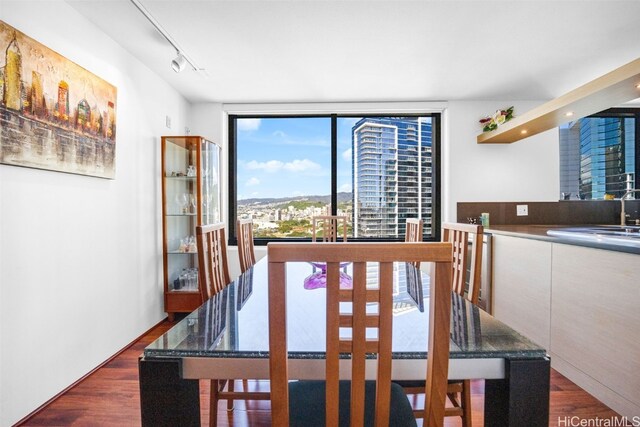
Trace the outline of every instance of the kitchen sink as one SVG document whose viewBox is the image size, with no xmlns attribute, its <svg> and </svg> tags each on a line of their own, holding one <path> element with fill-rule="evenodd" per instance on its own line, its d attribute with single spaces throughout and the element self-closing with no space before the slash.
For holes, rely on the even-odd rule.
<svg viewBox="0 0 640 427">
<path fill-rule="evenodd" d="M 547 234 L 551 236 L 565 238 L 571 240 L 576 240 L 594 242 L 613 245 L 636 247 L 640 248 L 640 226 L 588 226 L 584 227 L 571 227 L 547 230 Z"/>
</svg>

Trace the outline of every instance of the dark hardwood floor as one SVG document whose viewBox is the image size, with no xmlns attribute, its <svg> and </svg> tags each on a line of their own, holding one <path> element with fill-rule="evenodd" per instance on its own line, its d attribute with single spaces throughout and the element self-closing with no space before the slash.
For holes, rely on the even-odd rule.
<svg viewBox="0 0 640 427">
<path fill-rule="evenodd" d="M 151 331 L 111 361 L 20 425 L 25 426 L 137 426 L 141 425 L 140 414 L 137 361 L 144 347 L 171 327 L 172 323 L 165 321 Z M 563 376 L 552 370 L 549 426 L 570 425 L 565 422 L 558 423 L 560 418 L 573 417 L 589 420 L 616 417 L 616 413 L 587 393 Z M 226 412 L 226 402 L 222 400 L 219 412 L 219 426 L 270 426 L 269 401 L 236 402 L 234 411 Z M 473 381 L 472 389 L 473 424 L 480 427 L 483 422 L 483 397 L 484 383 L 480 381 Z M 202 418 L 204 424 L 208 424 L 208 382 L 201 381 L 201 398 Z M 451 427 L 460 425 L 459 419 L 447 419 L 445 425 Z M 262 389 L 267 386 L 263 383 L 252 382 L 249 386 L 255 389 Z"/>
</svg>

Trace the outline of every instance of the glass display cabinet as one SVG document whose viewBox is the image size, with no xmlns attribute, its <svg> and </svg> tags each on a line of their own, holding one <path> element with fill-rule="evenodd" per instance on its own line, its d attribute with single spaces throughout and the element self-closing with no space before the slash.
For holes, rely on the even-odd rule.
<svg viewBox="0 0 640 427">
<path fill-rule="evenodd" d="M 221 150 L 220 146 L 199 136 L 163 136 L 162 141 L 162 179 L 164 294 L 164 307 L 171 321 L 177 312 L 193 312 L 203 301 L 203 294 L 198 283 L 197 269 L 198 265 L 195 229 L 197 225 L 216 223 L 221 221 L 220 165 L 221 157 Z"/>
</svg>

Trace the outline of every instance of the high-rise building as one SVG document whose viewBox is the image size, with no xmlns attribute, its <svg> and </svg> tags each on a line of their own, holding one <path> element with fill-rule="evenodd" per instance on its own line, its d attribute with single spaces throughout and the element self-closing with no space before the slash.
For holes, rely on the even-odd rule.
<svg viewBox="0 0 640 427">
<path fill-rule="evenodd" d="M 3 66 L 1 67 L 0 68 L 0 96 L 3 96 L 4 92 L 4 83 L 5 67 Z"/>
<path fill-rule="evenodd" d="M 606 193 L 618 198 L 626 191 L 628 174 L 635 174 L 635 118 L 631 117 L 618 116 L 616 117 L 589 117 L 580 119 L 570 124 L 566 132 L 560 131 L 560 161 L 561 191 L 577 188 L 580 198 L 587 199 L 602 199 Z M 576 168 L 575 161 L 570 161 L 575 155 L 575 151 L 579 147 L 578 173 L 572 170 Z"/>
<path fill-rule="evenodd" d="M 20 112 L 22 108 L 22 83 L 21 79 L 22 57 L 16 38 L 16 33 L 14 32 L 13 38 L 7 47 L 5 57 L 6 59 L 4 71 L 3 98 L 3 102 L 6 107 Z"/>
<path fill-rule="evenodd" d="M 31 113 L 38 117 L 44 117 L 45 113 L 45 106 L 43 94 L 42 78 L 41 74 L 36 71 L 32 71 L 31 101 Z"/>
<path fill-rule="evenodd" d="M 406 227 L 406 218 L 423 218 L 425 225 L 425 234 L 431 234 L 432 198 L 433 179 L 432 168 L 432 117 L 382 117 L 361 119 L 352 127 L 353 205 L 353 237 L 398 237 L 404 235 Z"/>
<path fill-rule="evenodd" d="M 560 193 L 564 194 L 566 198 L 575 199 L 579 197 L 580 191 L 579 187 L 580 181 L 580 121 L 574 121 L 560 127 L 560 154 L 559 158 L 560 164 Z"/>
<path fill-rule="evenodd" d="M 70 109 L 69 106 L 69 97 L 68 93 L 69 91 L 69 87 L 68 83 L 63 80 L 59 82 L 58 91 L 57 111 L 59 119 L 65 122 L 69 120 Z"/>
<path fill-rule="evenodd" d="M 89 103 L 85 100 L 87 99 L 83 99 L 78 103 L 75 124 L 75 126 L 80 129 L 86 128 L 89 124 L 90 126 L 91 110 Z"/>
</svg>

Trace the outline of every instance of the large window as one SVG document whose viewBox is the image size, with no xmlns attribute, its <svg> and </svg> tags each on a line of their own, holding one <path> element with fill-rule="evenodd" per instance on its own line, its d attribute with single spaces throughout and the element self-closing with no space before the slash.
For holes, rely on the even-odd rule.
<svg viewBox="0 0 640 427">
<path fill-rule="evenodd" d="M 638 188 L 638 174 L 640 150 L 639 140 L 640 136 L 640 109 L 610 109 L 600 113 L 571 122 L 560 127 L 560 185 L 561 197 L 567 199 L 603 199 L 607 194 L 619 199 L 629 188 Z"/>
<path fill-rule="evenodd" d="M 276 239 L 298 240 L 311 238 L 311 217 L 321 215 L 345 215 L 348 219 L 348 235 L 350 240 L 400 240 L 404 238 L 406 218 L 423 218 L 425 240 L 437 240 L 439 236 L 439 157 L 439 114 L 376 116 L 371 115 L 349 116 L 333 114 L 324 116 L 247 116 L 231 115 L 229 119 L 230 141 L 229 171 L 230 243 L 235 244 L 235 220 L 250 217 L 254 222 L 254 235 L 257 244 Z"/>
</svg>

